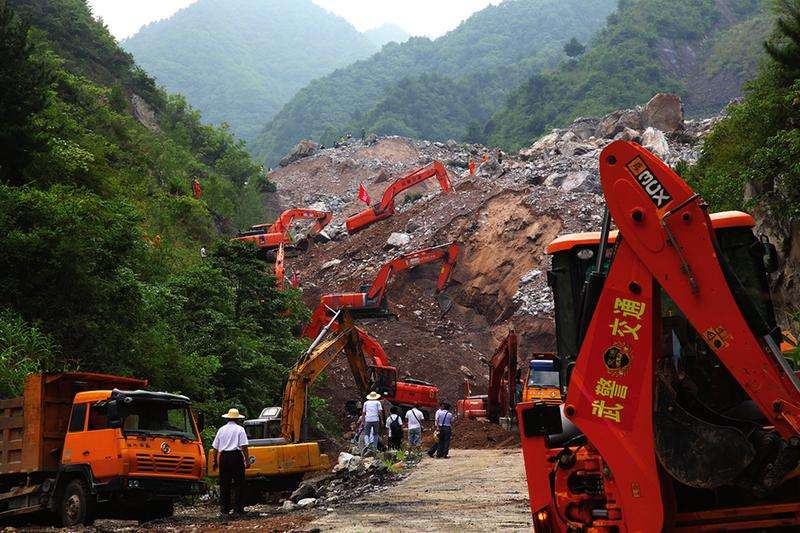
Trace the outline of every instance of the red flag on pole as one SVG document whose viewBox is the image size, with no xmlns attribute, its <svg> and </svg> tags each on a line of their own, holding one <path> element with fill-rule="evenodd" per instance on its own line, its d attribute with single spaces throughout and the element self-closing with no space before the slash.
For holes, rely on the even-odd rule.
<svg viewBox="0 0 800 533">
<path fill-rule="evenodd" d="M 359 187 L 358 195 L 358 199 L 365 203 L 367 206 L 371 205 L 371 198 L 368 192 L 364 186 L 363 181 Z"/>
</svg>

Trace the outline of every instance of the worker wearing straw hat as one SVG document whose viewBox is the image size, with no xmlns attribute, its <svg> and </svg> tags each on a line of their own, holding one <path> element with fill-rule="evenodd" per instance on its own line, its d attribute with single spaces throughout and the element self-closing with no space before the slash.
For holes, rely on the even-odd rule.
<svg viewBox="0 0 800 533">
<path fill-rule="evenodd" d="M 242 491 L 245 479 L 245 469 L 250 467 L 247 436 L 244 429 L 238 422 L 245 418 L 236 408 L 231 408 L 228 413 L 221 416 L 229 421 L 219 429 L 212 444 L 211 457 L 214 469 L 219 468 L 220 490 L 220 505 L 221 517 L 225 520 L 231 509 L 231 491 L 233 496 L 233 509 L 236 514 L 244 514 L 242 499 Z"/>
<path fill-rule="evenodd" d="M 365 424 L 364 429 L 364 433 L 366 437 L 366 443 L 367 447 L 375 450 L 380 448 L 380 434 L 383 423 L 383 407 L 380 401 L 381 397 L 379 393 L 372 391 L 366 396 L 366 400 L 363 405 L 362 412 Z"/>
</svg>

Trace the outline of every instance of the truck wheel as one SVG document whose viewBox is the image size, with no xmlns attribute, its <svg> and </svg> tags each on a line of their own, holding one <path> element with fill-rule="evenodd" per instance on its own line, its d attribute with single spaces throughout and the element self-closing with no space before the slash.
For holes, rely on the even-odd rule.
<svg viewBox="0 0 800 533">
<path fill-rule="evenodd" d="M 68 483 L 62 494 L 61 500 L 59 504 L 59 515 L 62 526 L 67 527 L 75 526 L 80 524 L 91 525 L 94 521 L 94 502 L 84 481 L 79 479 L 75 479 Z"/>
</svg>

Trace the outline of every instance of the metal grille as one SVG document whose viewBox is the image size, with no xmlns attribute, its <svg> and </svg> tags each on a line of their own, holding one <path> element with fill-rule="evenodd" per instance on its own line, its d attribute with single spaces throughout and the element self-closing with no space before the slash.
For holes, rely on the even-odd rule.
<svg viewBox="0 0 800 533">
<path fill-rule="evenodd" d="M 137 472 L 150 473 L 181 474 L 189 475 L 193 473 L 195 462 L 194 457 L 188 456 L 187 457 L 163 455 L 154 455 L 143 453 L 136 453 L 136 467 Z"/>
</svg>

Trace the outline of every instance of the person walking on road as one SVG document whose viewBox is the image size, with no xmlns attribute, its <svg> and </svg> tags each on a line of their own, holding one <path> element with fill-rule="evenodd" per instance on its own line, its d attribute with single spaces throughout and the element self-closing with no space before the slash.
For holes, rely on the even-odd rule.
<svg viewBox="0 0 800 533">
<path fill-rule="evenodd" d="M 367 442 L 367 447 L 376 450 L 380 447 L 380 435 L 384 417 L 382 405 L 380 401 L 381 397 L 379 393 L 372 391 L 367 396 L 362 408 L 365 423 L 364 430 Z"/>
<path fill-rule="evenodd" d="M 389 448 L 395 450 L 400 450 L 402 447 L 403 433 L 403 426 L 402 419 L 399 414 L 399 409 L 393 405 L 390 409 L 391 414 L 387 418 L 386 427 L 389 432 Z"/>
<path fill-rule="evenodd" d="M 421 434 L 422 430 L 421 423 L 425 418 L 424 413 L 420 410 L 418 405 L 414 405 L 412 409 L 408 410 L 405 416 L 407 421 L 408 433 L 408 444 L 410 448 L 415 449 L 421 446 L 422 441 L 421 438 Z"/>
<path fill-rule="evenodd" d="M 437 458 L 449 458 L 449 451 L 452 434 L 452 424 L 453 416 L 450 410 L 451 405 L 443 401 L 435 415 L 435 426 L 438 433 L 438 441 L 429 449 L 428 454 L 432 458 L 435 453 Z"/>
<path fill-rule="evenodd" d="M 232 508 L 236 514 L 244 514 L 242 491 L 245 479 L 245 469 L 250 467 L 249 461 L 248 440 L 244 429 L 238 422 L 245 418 L 237 409 L 233 408 L 222 417 L 229 421 L 219 429 L 213 441 L 210 454 L 213 470 L 219 469 L 220 497 L 220 515 L 224 520 Z"/>
</svg>

